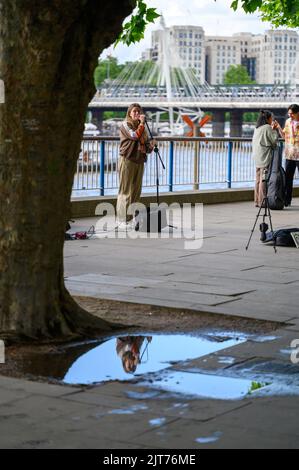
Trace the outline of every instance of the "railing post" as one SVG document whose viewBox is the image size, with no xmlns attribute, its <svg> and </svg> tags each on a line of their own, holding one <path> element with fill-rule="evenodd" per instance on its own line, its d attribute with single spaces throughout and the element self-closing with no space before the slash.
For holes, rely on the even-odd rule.
<svg viewBox="0 0 299 470">
<path fill-rule="evenodd" d="M 200 143 L 199 141 L 195 141 L 194 154 L 194 180 L 193 189 L 198 191 L 199 187 L 199 157 L 200 147 Z M 194 137 L 199 137 L 200 135 L 200 129 L 198 125 L 194 123 Z"/>
<path fill-rule="evenodd" d="M 104 186 L 105 182 L 104 178 L 105 170 L 105 142 L 103 139 L 100 144 L 100 182 L 99 180 L 100 186 L 100 195 L 103 196 L 104 196 Z"/>
<path fill-rule="evenodd" d="M 169 158 L 169 179 L 168 184 L 169 188 L 169 192 L 173 192 L 173 175 L 174 157 L 174 142 L 172 141 L 170 141 Z"/>
<path fill-rule="evenodd" d="M 227 175 L 227 187 L 230 188 L 231 188 L 232 178 L 232 159 L 233 147 L 233 143 L 234 142 L 230 141 L 228 143 L 228 156 Z"/>
</svg>

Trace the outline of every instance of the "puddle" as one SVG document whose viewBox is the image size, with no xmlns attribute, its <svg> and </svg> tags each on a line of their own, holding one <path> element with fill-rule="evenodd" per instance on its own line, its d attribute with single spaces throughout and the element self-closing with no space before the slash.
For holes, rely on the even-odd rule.
<svg viewBox="0 0 299 470">
<path fill-rule="evenodd" d="M 147 388 L 143 391 L 126 391 L 127 396 L 136 400 L 143 400 L 153 398 L 165 398 L 167 392 L 173 396 L 179 395 L 188 397 L 230 400 L 248 397 L 282 395 L 299 395 L 299 380 L 298 367 L 292 364 L 276 361 L 254 360 L 238 364 L 232 356 L 219 355 L 218 359 L 219 369 L 211 371 L 188 366 L 189 361 L 250 341 L 262 342 L 276 340 L 276 336 L 249 335 L 238 332 L 216 331 L 201 332 L 196 336 L 184 334 L 146 334 L 116 337 L 105 340 L 70 345 L 46 354 L 37 353 L 23 358 L 22 371 L 32 375 L 55 379 L 67 384 L 91 384 L 117 380 L 122 381 L 133 380 Z M 111 410 L 111 414 L 132 414 L 140 410 L 142 405 L 135 405 L 138 407 Z M 289 350 L 280 350 L 280 354 L 286 354 Z M 178 402 L 176 406 L 186 406 Z"/>
<path fill-rule="evenodd" d="M 222 337 L 210 335 L 191 336 L 184 334 L 156 334 L 152 335 L 124 336 L 101 342 L 93 342 L 69 346 L 57 351 L 46 354 L 37 354 L 24 358 L 22 368 L 25 373 L 57 379 L 67 384 L 88 384 L 104 382 L 112 380 L 128 380 L 165 369 L 172 365 L 204 356 L 246 341 L 246 336 L 231 338 L 227 335 Z"/>
<path fill-rule="evenodd" d="M 281 354 L 291 356 L 292 352 L 294 352 L 294 349 L 293 348 L 289 348 L 287 349 L 282 349 L 279 351 Z"/>
<path fill-rule="evenodd" d="M 136 400 L 142 400 L 153 399 L 159 397 L 160 395 L 159 391 L 151 390 L 144 392 L 137 392 L 129 390 L 125 392 L 125 395 L 129 398 Z"/>
<path fill-rule="evenodd" d="M 166 418 L 164 417 L 160 418 L 158 418 L 149 420 L 149 424 L 152 426 L 159 426 L 163 425 L 166 421 Z"/>
<path fill-rule="evenodd" d="M 121 415 L 126 414 L 124 415 L 130 414 L 134 414 L 135 412 L 147 410 L 148 408 L 147 406 L 143 405 L 133 405 L 133 406 L 125 408 L 126 409 L 114 409 L 109 411 L 108 414 L 116 414 Z"/>
<path fill-rule="evenodd" d="M 226 356 L 220 356 L 218 359 L 218 363 L 222 364 L 226 364 L 230 365 L 234 363 L 235 362 L 235 358 L 234 357 Z"/>
<path fill-rule="evenodd" d="M 69 384 L 101 382 L 111 380 L 127 380 L 137 375 L 142 375 L 163 370 L 175 363 L 200 357 L 240 343 L 245 341 L 245 339 L 229 339 L 219 342 L 211 337 L 195 337 L 184 335 L 164 335 L 144 336 L 135 336 L 115 338 L 107 341 L 88 352 L 75 361 L 66 374 L 62 381 Z M 130 353 L 133 351 L 135 358 Z"/>
<path fill-rule="evenodd" d="M 252 336 L 252 341 L 261 343 L 266 342 L 273 341 L 279 338 L 278 336 L 254 336 L 253 338 Z"/>
<path fill-rule="evenodd" d="M 159 389 L 177 394 L 184 394 L 185 396 L 216 399 L 239 399 L 243 398 L 248 394 L 252 387 L 252 380 L 248 379 L 236 378 L 197 373 L 195 372 L 179 372 L 171 370 L 165 372 L 157 378 L 152 379 L 148 382 L 143 382 L 141 385 Z"/>
<path fill-rule="evenodd" d="M 200 437 L 196 439 L 195 438 L 195 442 L 202 444 L 212 443 L 217 441 L 222 436 L 222 432 L 214 432 L 213 435 L 205 437 Z"/>
</svg>

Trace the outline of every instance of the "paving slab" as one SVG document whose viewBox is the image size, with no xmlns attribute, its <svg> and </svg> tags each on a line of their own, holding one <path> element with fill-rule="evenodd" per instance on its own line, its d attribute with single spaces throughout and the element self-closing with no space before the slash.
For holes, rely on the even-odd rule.
<svg viewBox="0 0 299 470">
<path fill-rule="evenodd" d="M 203 423 L 195 419 L 186 419 L 182 418 L 172 423 L 166 424 L 158 430 L 154 430 L 149 433 L 137 437 L 135 442 L 142 443 L 149 440 L 160 449 L 168 443 L 171 449 L 180 448 L 230 448 L 234 449 L 245 448 L 293 448 L 298 449 L 299 445 L 298 440 L 299 430 L 298 432 L 297 416 L 290 417 L 287 411 L 292 407 L 297 407 L 299 403 L 298 398 L 292 398 L 288 408 L 283 407 L 280 399 L 273 399 L 267 400 L 261 399 L 249 402 L 247 406 L 242 406 L 228 413 Z M 206 442 L 206 439 L 214 440 L 210 442 Z"/>
</svg>

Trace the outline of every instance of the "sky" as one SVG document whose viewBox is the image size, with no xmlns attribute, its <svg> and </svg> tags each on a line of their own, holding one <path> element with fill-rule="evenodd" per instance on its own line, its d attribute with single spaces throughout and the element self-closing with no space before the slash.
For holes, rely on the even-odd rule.
<svg viewBox="0 0 299 470">
<path fill-rule="evenodd" d="M 163 14 L 167 26 L 178 25 L 191 25 L 202 26 L 206 35 L 219 35 L 228 36 L 240 32 L 251 32 L 256 35 L 262 33 L 267 29 L 271 29 L 271 24 L 259 20 L 259 14 L 245 14 L 240 8 L 236 13 L 230 8 L 231 0 L 146 0 L 148 7 L 153 7 L 157 9 L 158 13 Z M 124 45 L 119 45 L 115 48 L 111 47 L 102 52 L 101 58 L 111 55 L 118 58 L 119 63 L 134 60 L 138 60 L 141 56 L 142 51 L 151 46 L 151 31 L 157 28 L 159 22 L 159 18 L 156 25 L 148 25 L 144 39 L 137 44 L 128 47 Z"/>
</svg>

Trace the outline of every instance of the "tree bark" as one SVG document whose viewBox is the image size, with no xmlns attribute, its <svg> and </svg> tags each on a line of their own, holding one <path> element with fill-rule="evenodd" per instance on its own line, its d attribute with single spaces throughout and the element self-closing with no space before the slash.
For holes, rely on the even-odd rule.
<svg viewBox="0 0 299 470">
<path fill-rule="evenodd" d="M 94 92 L 93 73 L 100 52 L 115 40 L 121 29 L 122 20 L 133 10 L 131 0 L 111 0 L 107 2 L 99 0 L 0 0 L 0 77 L 5 83 L 5 103 L 0 105 L 0 338 L 58 339 L 91 334 L 101 330 L 111 329 L 111 325 L 83 311 L 75 302 L 65 288 L 63 277 L 63 251 L 65 226 L 70 214 L 70 199 L 73 180 L 83 132 L 86 109 Z"/>
</svg>

